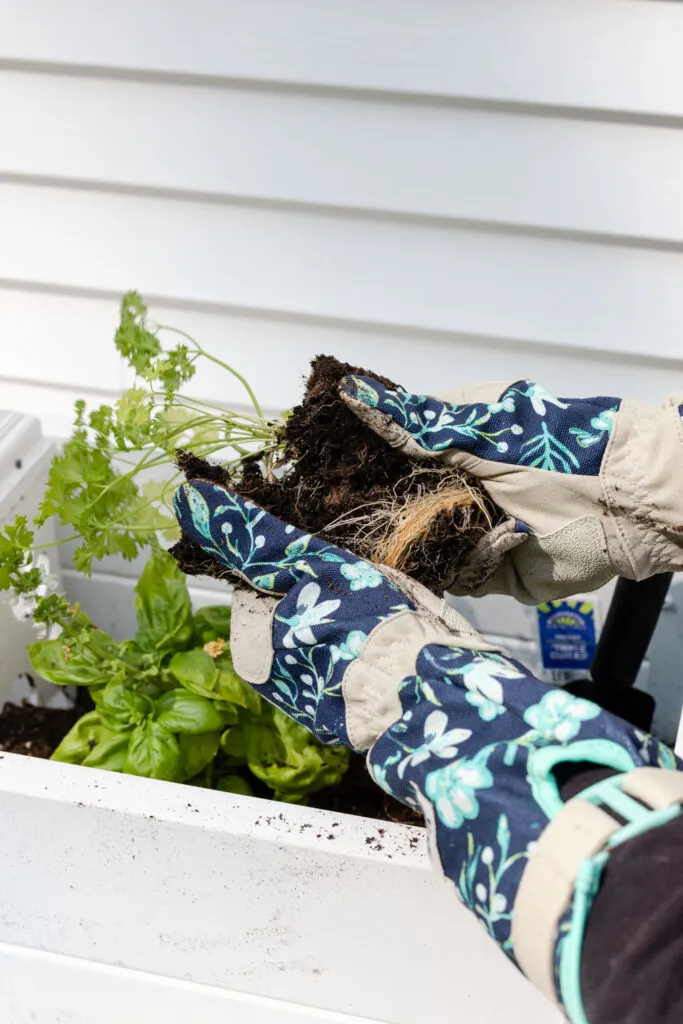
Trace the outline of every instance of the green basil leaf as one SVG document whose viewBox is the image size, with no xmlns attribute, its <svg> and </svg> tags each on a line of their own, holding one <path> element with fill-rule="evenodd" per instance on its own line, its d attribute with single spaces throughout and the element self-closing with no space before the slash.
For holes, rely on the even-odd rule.
<svg viewBox="0 0 683 1024">
<path fill-rule="evenodd" d="M 219 677 L 219 670 L 213 658 L 202 650 L 191 650 L 174 655 L 169 665 L 169 670 L 182 686 L 189 690 L 202 696 L 210 698 L 220 696 L 213 691 Z"/>
<path fill-rule="evenodd" d="M 130 739 L 130 744 L 125 768 L 127 772 L 145 777 L 170 781 L 176 781 L 180 774 L 180 752 L 177 740 L 167 729 L 151 719 L 147 719 L 133 730 Z"/>
<path fill-rule="evenodd" d="M 245 727 L 239 728 L 229 728 L 221 736 L 220 743 L 221 749 L 226 756 L 234 763 L 246 764 L 247 760 L 247 744 L 245 731 Z"/>
<path fill-rule="evenodd" d="M 155 720 L 172 732 L 194 734 L 208 733 L 224 728 L 227 723 L 225 714 L 221 713 L 210 700 L 183 688 L 179 688 L 167 692 L 155 702 Z"/>
<path fill-rule="evenodd" d="M 98 698 L 97 707 L 102 721 L 109 729 L 116 730 L 128 728 L 141 723 L 152 711 L 152 702 L 146 697 L 122 683 L 110 683 Z"/>
<path fill-rule="evenodd" d="M 78 654 L 71 654 L 69 647 L 59 639 L 31 643 L 27 649 L 33 669 L 41 677 L 57 685 L 93 685 L 103 682 L 103 666 L 95 659 L 90 659 Z"/>
<path fill-rule="evenodd" d="M 253 796 L 253 791 L 247 780 L 236 774 L 229 774 L 221 777 L 217 783 L 215 788 L 220 791 L 227 792 L 239 795 Z"/>
<path fill-rule="evenodd" d="M 180 753 L 180 770 L 179 781 L 184 781 L 193 778 L 203 771 L 209 763 L 213 761 L 219 749 L 220 731 L 198 735 L 182 734 L 178 736 L 178 741 Z"/>
<path fill-rule="evenodd" d="M 139 649 L 146 651 L 183 650 L 191 640 L 193 619 L 190 599 L 184 575 L 171 555 L 159 548 L 149 558 L 135 588 L 136 595 L 134 602 L 138 626 L 135 642 Z"/>
<path fill-rule="evenodd" d="M 261 711 L 261 699 L 255 690 L 238 676 L 233 667 L 230 656 L 224 653 L 216 661 L 219 673 L 214 696 L 220 699 L 239 706 L 258 716 Z"/>
<path fill-rule="evenodd" d="M 222 639 L 227 643 L 230 637 L 231 609 L 229 605 L 214 605 L 201 608 L 194 616 L 194 643 L 198 646 L 203 646 L 205 643 Z"/>
<path fill-rule="evenodd" d="M 81 765 L 99 745 L 113 738 L 114 734 L 102 724 L 98 711 L 92 711 L 82 716 L 62 740 L 51 756 L 53 760 Z"/>
<path fill-rule="evenodd" d="M 82 763 L 84 766 L 119 772 L 123 771 L 127 758 L 130 739 L 130 732 L 116 734 L 98 743 Z"/>
<path fill-rule="evenodd" d="M 234 726 L 239 723 L 241 718 L 245 713 L 231 703 L 217 700 L 212 701 L 214 708 L 222 715 L 222 727 L 230 726 Z"/>
</svg>

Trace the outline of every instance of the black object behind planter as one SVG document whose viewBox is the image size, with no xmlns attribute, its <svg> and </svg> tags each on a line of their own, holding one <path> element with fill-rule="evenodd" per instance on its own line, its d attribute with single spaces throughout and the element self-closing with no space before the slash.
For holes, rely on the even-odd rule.
<svg viewBox="0 0 683 1024">
<path fill-rule="evenodd" d="M 591 667 L 591 678 L 572 681 L 566 688 L 571 694 L 589 699 L 639 728 L 648 731 L 651 727 L 656 704 L 652 696 L 633 688 L 656 627 L 673 577 L 673 573 L 664 573 L 639 582 L 619 578 Z"/>
</svg>

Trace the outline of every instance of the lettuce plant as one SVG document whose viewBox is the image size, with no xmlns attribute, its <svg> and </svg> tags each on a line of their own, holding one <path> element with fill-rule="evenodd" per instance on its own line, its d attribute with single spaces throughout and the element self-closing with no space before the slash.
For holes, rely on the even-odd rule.
<svg viewBox="0 0 683 1024">
<path fill-rule="evenodd" d="M 172 557 L 155 545 L 135 589 L 135 606 L 138 628 L 134 638 L 120 642 L 95 627 L 87 615 L 53 593 L 43 599 L 50 604 L 50 618 L 61 626 L 59 638 L 34 642 L 28 649 L 33 668 L 41 676 L 58 685 L 87 687 L 95 708 L 82 716 L 52 755 L 55 760 L 164 780 L 193 783 L 239 793 L 251 793 L 255 778 L 279 800 L 302 802 L 307 794 L 340 781 L 349 761 L 345 748 L 321 746 L 307 731 L 266 702 L 234 672 L 229 650 L 230 608 L 224 605 L 206 607 L 193 614 L 185 578 Z"/>
</svg>

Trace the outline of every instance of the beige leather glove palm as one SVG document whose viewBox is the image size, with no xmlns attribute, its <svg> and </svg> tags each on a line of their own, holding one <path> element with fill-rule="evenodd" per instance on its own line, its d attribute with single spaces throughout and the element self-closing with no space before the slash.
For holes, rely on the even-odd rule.
<svg viewBox="0 0 683 1024">
<path fill-rule="evenodd" d="M 494 383 L 461 390 L 450 402 L 388 388 L 372 378 L 348 377 L 341 384 L 342 397 L 358 416 L 389 443 L 417 459 L 437 459 L 446 464 L 460 467 L 479 478 L 495 503 L 511 517 L 480 541 L 450 589 L 455 594 L 505 593 L 529 605 L 599 587 L 616 575 L 638 580 L 661 572 L 683 570 L 683 394 L 669 397 L 660 408 L 613 397 L 558 399 L 530 380 L 509 385 Z"/>
</svg>

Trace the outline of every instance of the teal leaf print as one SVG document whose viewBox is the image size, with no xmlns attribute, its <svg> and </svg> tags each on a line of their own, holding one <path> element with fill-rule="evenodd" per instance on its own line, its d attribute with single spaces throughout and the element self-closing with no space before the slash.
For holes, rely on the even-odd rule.
<svg viewBox="0 0 683 1024">
<path fill-rule="evenodd" d="M 351 378 L 357 398 L 367 406 L 375 408 L 380 404 L 380 396 L 377 390 L 366 381 L 359 377 Z"/>
<path fill-rule="evenodd" d="M 304 535 L 289 543 L 285 549 L 285 555 L 289 558 L 295 557 L 305 553 L 308 547 L 311 535 L 305 534 Z"/>
<path fill-rule="evenodd" d="M 270 591 L 275 590 L 275 580 L 276 578 L 274 573 L 270 573 L 253 577 L 253 582 L 255 586 L 263 590 Z"/>
<path fill-rule="evenodd" d="M 546 423 L 542 421 L 541 428 L 541 433 L 522 444 L 522 452 L 519 459 L 520 464 L 550 471 L 569 473 L 581 467 L 578 458 L 550 432 Z"/>
<path fill-rule="evenodd" d="M 489 460 L 544 469 L 555 472 L 598 475 L 615 417 L 620 407 L 620 398 L 602 396 L 585 399 L 560 399 L 532 380 L 521 380 L 509 386 L 496 401 L 455 405 L 427 396 L 387 387 L 375 378 L 345 378 L 342 388 L 370 407 L 379 409 L 410 435 L 425 451 L 437 453 L 454 447 Z"/>
<path fill-rule="evenodd" d="M 611 435 L 617 412 L 616 407 L 604 411 L 598 416 L 591 419 L 592 432 L 584 428 L 571 427 L 569 433 L 575 437 L 578 445 L 585 449 L 601 442 L 606 434 L 608 438 Z"/>
<path fill-rule="evenodd" d="M 501 850 L 506 850 L 509 844 L 511 836 L 508 819 L 506 815 L 502 814 L 499 819 L 497 831 L 497 842 Z"/>
<path fill-rule="evenodd" d="M 189 505 L 193 523 L 198 532 L 206 539 L 212 540 L 210 529 L 210 511 L 206 502 L 197 489 L 189 484 L 185 484 L 183 488 L 185 494 Z"/>
</svg>

